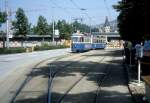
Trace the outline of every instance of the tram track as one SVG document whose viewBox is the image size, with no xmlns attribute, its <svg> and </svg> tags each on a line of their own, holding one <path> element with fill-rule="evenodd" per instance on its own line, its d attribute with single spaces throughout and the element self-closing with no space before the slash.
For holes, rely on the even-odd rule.
<svg viewBox="0 0 150 103">
<path fill-rule="evenodd" d="M 76 55 L 76 54 L 68 56 L 62 57 L 57 58 L 57 57 L 50 60 L 46 60 L 38 64 L 33 68 L 37 68 L 44 63 L 45 65 L 45 62 L 48 63 L 47 71 L 45 71 L 46 73 L 44 77 L 42 76 L 45 79 L 41 79 L 41 76 L 38 78 L 34 79 L 31 74 L 36 75 L 38 74 L 34 73 L 30 73 L 31 79 L 30 77 L 31 80 L 24 81 L 24 83 L 22 87 L 20 85 L 20 90 L 15 93 L 17 95 L 14 98 L 13 102 L 9 102 L 12 103 L 64 103 L 68 102 L 75 103 L 79 102 L 82 103 L 99 103 L 99 97 L 103 97 L 103 92 L 104 92 L 103 88 L 106 81 L 107 82 L 110 77 L 108 76 L 113 74 L 112 73 L 112 66 L 111 60 L 112 60 L 116 57 L 110 57 L 104 54 L 103 55 L 99 54 L 94 55 L 94 54 L 99 52 L 88 52 L 86 56 L 86 54 L 81 55 L 83 54 Z M 41 92 L 46 100 L 47 101 L 43 101 L 40 96 L 35 96 L 34 93 L 39 93 L 37 92 Z M 46 88 L 41 90 L 37 87 L 35 86 L 40 86 L 42 89 L 43 87 L 38 84 L 43 83 L 44 83 L 44 88 Z M 90 84 L 91 88 L 90 87 L 88 91 L 88 85 L 91 81 L 94 82 Z M 75 98 L 79 96 L 79 94 L 80 96 L 77 102 Z M 31 84 L 34 84 L 33 88 L 31 87 L 30 89 Z M 31 99 L 27 99 L 28 97 L 32 97 Z M 90 101 L 88 101 L 88 98 L 90 98 Z M 81 99 L 82 97 L 83 95 L 83 99 Z M 36 97 L 40 97 L 40 98 L 36 98 Z M 62 88 L 58 88 L 61 87 L 62 85 Z M 86 89 L 87 91 L 83 90 Z M 84 95 L 87 94 L 86 96 Z"/>
<path fill-rule="evenodd" d="M 116 71 L 114 72 L 113 68 L 115 67 L 111 67 L 111 63 L 112 64 L 111 62 L 106 68 L 107 68 L 106 73 L 106 75 L 102 76 L 99 82 L 98 83 L 98 88 L 97 88 L 95 97 L 93 103 L 107 103 L 114 102 L 125 103 L 129 102 L 132 103 L 135 101 L 132 101 L 133 96 L 131 92 L 129 87 L 128 86 L 127 82 L 128 80 L 127 81 L 128 78 L 123 66 L 122 67 L 123 70 L 122 71 L 118 70 L 114 70 Z M 114 86 L 115 87 L 110 87 L 109 89 L 108 85 L 109 87 L 111 83 L 111 85 L 114 84 L 114 81 L 111 81 L 115 79 L 114 78 L 118 77 L 113 75 L 115 74 L 114 73 L 116 72 L 121 72 L 118 75 L 122 74 L 123 75 L 119 77 L 122 78 L 123 78 L 125 79 L 121 81 L 123 82 L 120 82 L 121 78 L 120 80 L 118 79 L 115 80 L 116 85 L 116 87 Z M 110 92 L 111 90 L 116 91 L 114 92 L 119 91 L 120 93 L 120 95 L 119 95 L 115 93 L 115 95 L 113 95 L 113 91 L 112 93 Z M 121 93 L 122 92 L 126 93 L 125 92 L 128 94 L 128 97 L 123 96 Z M 119 99 L 122 98 L 129 98 L 130 96 L 131 100 L 131 101 L 127 99 Z M 115 96 L 116 99 L 115 100 L 111 100 L 113 96 Z M 111 98 L 109 101 L 109 98 L 107 98 L 107 101 L 105 97 L 108 97 L 109 97 L 110 94 L 110 98 Z M 112 60 L 115 60 L 115 58 L 114 56 Z M 118 82 L 121 85 L 117 85 Z M 108 93 L 105 92 L 108 91 L 109 91 L 109 95 Z M 115 88 L 118 86 L 120 88 Z M 118 101 L 118 100 L 122 100 L 123 101 Z M 121 68 L 121 65 L 120 66 Z M 109 90 L 106 90 L 107 89 Z"/>
<path fill-rule="evenodd" d="M 98 79 L 97 84 L 98 84 L 97 89 L 94 91 L 94 89 L 93 89 L 93 91 L 92 91 L 88 93 L 88 92 L 86 93 L 88 95 L 85 97 L 85 95 L 82 95 L 82 93 L 84 93 L 85 91 L 81 89 L 87 89 L 86 86 L 85 86 L 86 84 L 84 84 L 86 82 L 84 81 L 86 79 L 87 82 L 87 77 L 89 77 L 89 76 L 86 76 L 90 74 L 90 72 L 88 72 L 82 76 L 80 79 L 74 82 L 74 84 L 71 85 L 70 88 L 67 89 L 66 92 L 63 93 L 60 98 L 57 98 L 57 101 L 51 103 L 99 103 L 102 102 L 102 103 L 110 103 L 111 101 L 110 102 L 104 102 L 104 101 L 107 101 L 107 100 L 105 100 L 106 97 L 109 97 L 109 96 L 107 96 L 105 97 L 106 94 L 105 93 L 109 93 L 110 92 L 110 94 L 107 94 L 110 95 L 110 99 L 112 97 L 116 98 L 116 100 L 114 101 L 119 102 L 119 101 L 116 101 L 118 99 L 115 97 L 116 96 L 118 95 L 118 98 L 122 98 L 126 96 L 121 94 L 122 92 L 127 92 L 132 97 L 132 95 L 130 94 L 129 89 L 127 88 L 127 85 L 123 82 L 126 81 L 126 78 L 124 78 L 124 76 L 120 76 L 121 79 L 117 81 L 116 77 L 117 77 L 117 75 L 114 76 L 114 74 L 116 71 L 122 74 L 123 72 L 122 70 L 120 71 L 120 70 L 115 70 L 115 72 L 114 71 L 113 69 L 115 68 L 115 65 L 118 65 L 118 64 L 115 64 L 113 63 L 115 59 L 115 56 L 111 58 L 111 61 L 109 61 L 109 64 L 106 65 L 106 66 L 103 67 L 104 69 L 103 69 L 104 71 L 103 72 L 105 74 L 99 75 L 99 79 Z M 112 94 L 112 95 L 110 95 L 111 94 L 110 90 L 109 92 L 107 92 L 107 90 L 105 90 L 105 88 L 108 88 L 108 91 L 109 89 L 112 90 L 112 93 L 113 93 L 113 91 L 119 91 L 120 95 L 117 94 L 115 93 L 114 95 Z M 115 83 L 119 83 L 121 85 L 115 84 L 115 86 L 110 87 L 109 86 L 107 87 L 107 85 L 114 85 L 114 81 L 110 81 L 111 80 L 115 78 L 116 79 Z M 88 101 L 88 98 L 90 98 L 93 99 L 91 100 L 89 99 L 90 101 Z M 80 88 L 81 91 L 80 92 L 78 92 Z M 125 99 L 125 101 L 128 101 L 128 99 Z M 85 86 L 84 88 L 82 88 L 82 86 Z M 110 84 L 108 83 L 109 80 Z M 93 68 L 96 68 L 96 67 L 93 67 Z M 96 88 L 93 86 L 93 88 Z M 120 88 L 117 88 L 117 87 L 120 87 Z M 110 83 L 112 82 L 113 84 Z M 124 80 L 122 80 L 124 78 Z M 122 80 L 122 82 L 120 80 Z M 87 100 L 86 100 L 87 97 Z M 132 103 L 132 102 L 129 102 Z"/>
<path fill-rule="evenodd" d="M 21 84 L 14 94 L 10 101 L 10 103 L 16 103 L 16 99 L 18 96 L 22 91 L 22 90 L 26 85 L 27 84 L 32 80 L 32 75 L 34 71 L 34 69 L 32 69 L 26 78 Z M 43 63 L 49 60 L 49 59 L 53 59 L 54 60 L 50 60 L 52 64 L 54 62 L 55 62 L 64 58 L 66 58 L 70 56 L 70 57 L 73 56 L 74 56 L 74 57 L 70 59 L 74 59 L 79 57 L 83 54 L 69 54 L 68 56 L 64 55 L 66 56 L 60 56 L 52 58 L 49 58 L 38 63 L 33 67 L 36 68 Z M 55 71 L 54 74 L 53 74 L 49 75 L 49 79 L 48 82 L 49 80 L 48 87 L 48 92 L 50 89 L 49 88 L 51 83 L 51 79 L 50 79 L 52 75 L 54 76 L 56 73 Z M 72 64 L 70 62 L 69 64 L 63 66 L 67 66 L 68 65 L 68 66 Z M 48 101 L 51 99 L 47 99 L 47 103 L 51 103 Z M 47 97 L 49 98 L 50 97 L 49 94 L 50 94 L 49 92 Z M 51 69 L 52 68 L 48 69 L 51 70 Z M 17 103 L 19 103 L 18 101 Z"/>
<path fill-rule="evenodd" d="M 105 73 L 106 74 L 102 76 L 98 82 L 98 87 L 96 91 L 95 96 L 93 102 L 94 103 L 98 103 L 97 98 L 98 100 L 98 95 L 100 94 L 101 88 L 102 83 L 106 80 L 109 75 L 110 71 L 110 64 L 105 67 L 106 68 Z"/>
<path fill-rule="evenodd" d="M 24 87 L 32 78 L 32 73 L 34 72 L 34 68 L 38 67 L 39 65 L 51 59 L 55 59 L 50 62 L 52 62 L 56 61 L 65 57 L 68 57 L 65 55 L 66 56 L 62 55 L 64 56 L 60 56 L 46 59 L 41 61 L 35 65 L 34 66 L 32 70 L 31 68 L 31 72 L 30 70 L 28 74 L 29 76 L 26 77 L 25 80 L 24 80 L 16 91 L 12 98 L 11 97 L 10 103 L 15 103 L 15 100 L 16 98 Z M 70 54 L 67 56 L 71 56 L 74 54 Z"/>
<path fill-rule="evenodd" d="M 62 71 L 63 70 L 64 72 L 64 69 L 59 70 L 61 69 L 59 69 L 53 72 L 52 72 L 50 68 L 49 75 L 50 73 L 49 80 L 48 86 L 49 84 L 48 93 L 48 102 L 46 103 L 51 103 L 51 97 L 52 93 L 51 95 L 51 89 L 50 89 L 53 81 L 56 75 Z M 57 103 L 60 103 L 61 101 L 70 90 L 79 82 L 89 73 L 85 73 L 83 77 L 82 77 L 71 86 L 62 97 L 59 98 Z M 70 63 L 65 65 L 66 66 L 62 66 L 65 67 L 70 66 L 71 65 L 75 63 L 77 63 L 73 61 L 73 62 Z M 77 61 L 81 61 L 85 59 L 86 58 L 88 57 L 82 56 L 84 57 L 80 59 Z"/>
<path fill-rule="evenodd" d="M 66 97 L 68 93 L 79 83 L 85 78 L 86 78 L 86 76 L 90 74 L 90 70 L 89 72 L 84 73 L 81 77 L 72 84 L 64 93 L 61 97 L 57 98 L 57 99 L 56 103 L 61 103 L 65 97 L 65 95 Z M 94 65 L 98 64 L 102 62 L 104 62 L 102 61 L 106 58 L 105 57 L 104 55 L 99 61 L 95 62 L 92 62 L 95 64 L 88 67 L 90 68 L 94 68 Z"/>
<path fill-rule="evenodd" d="M 26 77 L 25 80 L 24 80 L 16 91 L 12 98 L 11 97 L 10 103 L 15 103 L 15 100 L 16 98 L 24 87 L 32 78 L 32 76 L 31 76 L 34 70 L 35 69 L 31 69 L 31 70 L 28 74 L 30 75 Z M 55 57 L 54 58 L 50 58 L 43 60 L 36 64 L 33 68 L 35 68 L 39 66 L 41 64 L 45 62 L 50 59 L 54 59 Z M 64 57 L 65 56 L 59 56 L 58 60 L 59 59 L 60 59 Z M 57 60 L 57 59 L 56 58 L 56 60 Z"/>
<path fill-rule="evenodd" d="M 51 89 L 51 84 L 52 84 L 54 77 L 55 79 L 56 74 L 61 72 L 63 70 L 56 70 L 55 72 L 51 73 L 53 71 L 48 71 L 50 72 L 49 75 L 50 73 L 49 79 L 48 86 L 49 84 L 48 91 L 48 99 L 47 103 L 51 103 L 51 91 L 50 87 Z M 65 67 L 72 65 L 74 62 L 72 62 L 64 66 Z M 84 58 L 78 60 L 82 60 L 86 58 L 85 56 Z M 80 81 L 78 81 L 73 85 L 78 84 L 76 83 Z M 81 79 L 82 79 L 82 78 L 81 77 Z M 73 86 L 72 87 L 73 89 Z M 68 91 L 69 93 L 69 90 Z"/>
</svg>

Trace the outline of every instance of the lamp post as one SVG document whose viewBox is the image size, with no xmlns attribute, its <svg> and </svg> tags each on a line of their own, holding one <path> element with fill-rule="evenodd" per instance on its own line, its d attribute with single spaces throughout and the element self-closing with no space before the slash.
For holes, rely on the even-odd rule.
<svg viewBox="0 0 150 103">
<path fill-rule="evenodd" d="M 6 16 L 7 14 L 6 19 L 7 17 L 6 24 L 6 47 L 9 48 L 9 29 L 10 31 L 9 24 L 9 15 L 8 4 L 8 0 L 5 0 L 5 4 Z"/>
<path fill-rule="evenodd" d="M 54 22 L 55 24 L 54 19 L 54 7 L 52 7 L 52 20 L 53 30 L 52 41 L 54 44 L 55 39 L 54 41 L 55 31 L 55 26 Z"/>
</svg>

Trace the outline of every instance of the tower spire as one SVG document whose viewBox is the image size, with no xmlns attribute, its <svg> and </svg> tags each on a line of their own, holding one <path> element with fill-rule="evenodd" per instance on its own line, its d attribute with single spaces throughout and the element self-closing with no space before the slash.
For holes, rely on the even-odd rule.
<svg viewBox="0 0 150 103">
<path fill-rule="evenodd" d="M 104 32 L 108 33 L 111 32 L 111 28 L 107 15 L 106 17 L 104 27 Z"/>
<path fill-rule="evenodd" d="M 110 25 L 107 15 L 106 17 L 104 27 L 109 26 L 110 26 Z"/>
</svg>

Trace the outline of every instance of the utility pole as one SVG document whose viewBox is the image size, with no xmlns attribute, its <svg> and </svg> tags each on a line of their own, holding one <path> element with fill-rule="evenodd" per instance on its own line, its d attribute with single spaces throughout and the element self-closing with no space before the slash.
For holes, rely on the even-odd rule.
<svg viewBox="0 0 150 103">
<path fill-rule="evenodd" d="M 9 48 L 9 29 L 10 31 L 9 22 L 10 22 L 9 19 L 9 13 L 8 0 L 5 0 L 5 9 L 7 17 L 6 24 L 6 47 Z"/>
<path fill-rule="evenodd" d="M 89 17 L 90 21 L 90 34 L 92 34 L 91 27 L 91 21 L 92 23 L 91 17 Z"/>
<path fill-rule="evenodd" d="M 91 33 L 91 24 L 92 18 L 85 12 L 83 13 L 88 17 L 90 24 L 90 35 Z M 81 11 L 85 11 L 88 9 L 80 8 Z"/>
<path fill-rule="evenodd" d="M 74 18 L 74 17 L 71 19 L 78 22 L 79 19 L 81 21 L 79 21 L 82 25 L 83 18 L 75 18 L 77 17 Z M 76 29 L 80 29 L 76 27 L 76 26 L 75 24 L 74 29 L 76 31 L 78 30 Z"/>
<path fill-rule="evenodd" d="M 55 31 L 55 26 L 54 22 L 55 24 L 54 19 L 54 7 L 52 7 L 52 14 L 53 12 L 52 17 L 53 27 L 53 31 L 52 40 L 54 44 L 55 39 L 54 41 Z"/>
</svg>

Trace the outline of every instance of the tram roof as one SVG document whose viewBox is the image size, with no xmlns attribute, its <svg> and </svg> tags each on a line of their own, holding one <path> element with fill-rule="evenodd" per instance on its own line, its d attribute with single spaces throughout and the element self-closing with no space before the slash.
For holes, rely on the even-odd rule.
<svg viewBox="0 0 150 103">
<path fill-rule="evenodd" d="M 74 33 L 71 35 L 75 37 L 76 36 L 77 37 L 84 36 L 84 34 L 78 33 Z"/>
<path fill-rule="evenodd" d="M 107 32 L 92 32 L 92 35 L 103 35 L 104 37 L 104 35 L 108 37 L 120 37 L 119 33 L 113 32 L 105 33 Z"/>
</svg>

